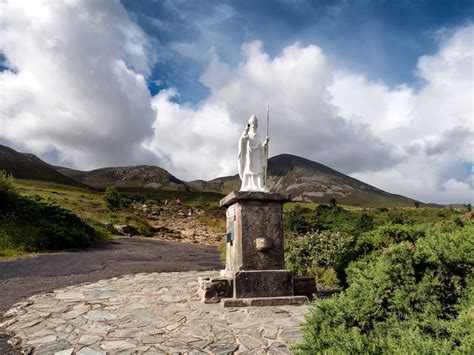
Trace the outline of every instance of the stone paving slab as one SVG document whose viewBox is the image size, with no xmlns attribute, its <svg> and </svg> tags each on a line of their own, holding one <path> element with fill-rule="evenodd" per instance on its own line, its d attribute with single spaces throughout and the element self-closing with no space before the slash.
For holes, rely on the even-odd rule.
<svg viewBox="0 0 474 355">
<path fill-rule="evenodd" d="M 80 354 L 167 354 L 171 353 L 194 354 L 284 354 L 289 353 L 289 345 L 300 341 L 302 334 L 299 327 L 308 311 L 308 305 L 235 308 L 224 308 L 219 304 L 201 304 L 197 292 L 197 277 L 216 277 L 218 272 L 180 272 L 176 273 L 156 273 L 128 275 L 60 289 L 50 293 L 33 296 L 15 306 L 5 313 L 3 326 L 12 337 L 12 342 L 23 349 L 38 354 L 55 354 L 59 355 Z"/>
</svg>

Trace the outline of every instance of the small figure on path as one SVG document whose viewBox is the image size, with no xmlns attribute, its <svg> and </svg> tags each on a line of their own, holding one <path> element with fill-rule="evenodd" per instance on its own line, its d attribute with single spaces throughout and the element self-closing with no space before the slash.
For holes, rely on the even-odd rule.
<svg viewBox="0 0 474 355">
<path fill-rule="evenodd" d="M 266 187 L 265 174 L 267 170 L 267 159 L 269 138 L 268 136 L 262 141 L 257 132 L 258 126 L 258 120 L 256 116 L 252 115 L 245 130 L 242 134 L 239 141 L 239 153 L 238 155 L 239 175 L 242 181 L 240 191 L 257 191 L 268 192 L 268 188 Z"/>
<path fill-rule="evenodd" d="M 180 198 L 178 197 L 176 197 L 176 205 L 179 206 L 180 206 L 181 202 Z"/>
<path fill-rule="evenodd" d="M 193 213 L 192 208 L 189 208 L 188 213 L 188 217 L 191 218 Z"/>
</svg>

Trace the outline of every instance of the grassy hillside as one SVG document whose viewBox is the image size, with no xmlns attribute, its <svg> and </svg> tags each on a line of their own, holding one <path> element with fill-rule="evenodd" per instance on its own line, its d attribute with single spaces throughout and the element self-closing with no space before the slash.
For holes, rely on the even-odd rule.
<svg viewBox="0 0 474 355">
<path fill-rule="evenodd" d="M 104 201 L 104 191 L 101 191 L 49 182 L 15 179 L 15 191 L 22 197 L 36 201 L 40 204 L 50 205 L 52 209 L 63 208 L 77 216 L 80 220 L 89 225 L 101 236 L 98 240 L 104 240 L 111 236 L 105 228 L 105 223 L 120 224 L 128 224 L 136 228 L 141 235 L 150 236 L 154 233 L 147 219 L 132 208 L 127 208 L 115 210 L 110 210 Z M 137 201 L 149 204 L 163 205 L 166 199 L 170 205 L 175 205 L 175 198 L 179 197 L 183 205 L 196 207 L 204 212 L 198 217 L 202 222 L 217 230 L 221 231 L 225 222 L 225 215 L 223 210 L 218 207 L 218 202 L 223 195 L 212 193 L 189 191 L 173 191 L 150 188 L 132 187 L 118 187 L 119 193 L 130 202 Z M 11 232 L 8 220 L 0 221 L 0 257 L 17 255 L 26 251 L 41 250 L 41 248 L 34 249 L 2 243 L 2 233 Z M 26 235 L 30 232 L 22 227 L 21 223 L 15 226 L 15 232 L 18 236 Z M 33 208 L 25 206 L 25 211 Z M 3 207 L 4 202 L 0 199 Z"/>
<path fill-rule="evenodd" d="M 100 232 L 107 235 L 108 233 L 105 228 L 105 223 L 122 224 L 130 224 L 146 234 L 148 226 L 147 222 L 132 212 L 126 210 L 112 211 L 106 207 L 103 197 L 103 191 L 97 191 L 58 184 L 39 181 L 27 180 L 16 180 L 17 189 L 22 195 L 29 196 L 38 196 L 47 201 L 55 203 L 76 213 L 79 217 Z M 136 196 L 137 199 L 141 199 L 141 196 Z"/>
<path fill-rule="evenodd" d="M 196 180 L 188 182 L 187 184 L 194 189 L 201 191 L 216 192 L 225 195 L 232 191 L 240 191 L 241 181 L 237 174 L 236 176 L 232 176 L 220 177 L 209 181 L 201 180 Z"/>
<path fill-rule="evenodd" d="M 0 171 L 0 257 L 16 255 L 25 252 L 32 252 L 87 247 L 94 243 L 104 240 L 105 236 L 70 209 L 64 208 L 50 199 L 45 199 L 36 194 L 21 193 L 13 178 L 5 173 Z"/>
</svg>

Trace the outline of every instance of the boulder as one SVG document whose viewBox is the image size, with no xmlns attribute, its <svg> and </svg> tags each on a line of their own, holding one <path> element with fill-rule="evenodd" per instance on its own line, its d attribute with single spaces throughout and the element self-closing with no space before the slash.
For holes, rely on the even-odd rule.
<svg viewBox="0 0 474 355">
<path fill-rule="evenodd" d="M 201 298 L 202 302 L 207 303 L 219 303 L 221 300 L 221 298 L 228 298 L 232 297 L 233 292 L 233 288 L 232 279 L 223 277 L 210 278 L 198 277 L 198 293 Z"/>
<path fill-rule="evenodd" d="M 139 231 L 135 228 L 127 224 L 123 225 L 114 225 L 110 223 L 105 223 L 105 228 L 111 233 L 119 235 L 124 235 L 128 236 L 137 235 Z"/>
<path fill-rule="evenodd" d="M 114 225 L 114 227 L 118 234 L 130 236 L 135 235 L 139 234 L 138 233 L 137 229 L 127 224 L 123 225 Z"/>
</svg>

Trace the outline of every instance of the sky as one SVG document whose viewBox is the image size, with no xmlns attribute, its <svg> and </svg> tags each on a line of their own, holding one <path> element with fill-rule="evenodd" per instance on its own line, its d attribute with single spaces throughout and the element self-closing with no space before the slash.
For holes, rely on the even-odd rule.
<svg viewBox="0 0 474 355">
<path fill-rule="evenodd" d="M 331 1 L 281 0 L 266 1 L 98 0 L 3 0 L 0 4 L 0 143 L 21 151 L 34 153 L 49 163 L 82 169 L 143 164 L 160 165 L 182 180 L 208 179 L 237 173 L 237 142 L 251 114 L 263 119 L 266 106 L 270 106 L 270 155 L 289 153 L 319 162 L 384 190 L 427 202 L 446 203 L 474 203 L 474 5 L 471 1 L 388 1 L 379 0 Z"/>
</svg>

